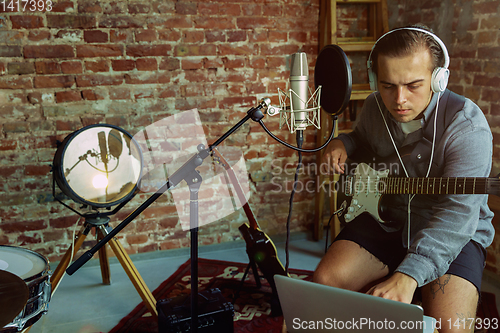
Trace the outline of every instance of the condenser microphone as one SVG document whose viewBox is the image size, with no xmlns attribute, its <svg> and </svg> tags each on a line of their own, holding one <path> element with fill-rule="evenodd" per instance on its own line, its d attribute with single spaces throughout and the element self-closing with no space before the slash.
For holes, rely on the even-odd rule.
<svg viewBox="0 0 500 333">
<path fill-rule="evenodd" d="M 101 159 L 105 166 L 106 170 L 107 170 L 108 157 L 108 153 L 106 139 L 105 132 L 103 131 L 99 132 L 98 133 L 98 141 L 100 152 Z"/>
<path fill-rule="evenodd" d="M 306 53 L 304 52 L 297 52 L 291 56 L 290 85 L 290 108 L 292 115 L 294 118 L 294 130 L 305 130 L 307 126 L 308 92 L 309 76 L 309 72 Z"/>
<path fill-rule="evenodd" d="M 269 105 L 267 108 L 267 114 L 271 116 L 280 114 L 280 128 L 286 123 L 291 133 L 298 131 L 302 132 L 307 126 L 312 125 L 319 129 L 320 127 L 320 107 L 319 102 L 321 87 L 319 87 L 313 92 L 310 91 L 309 82 L 309 72 L 306 53 L 302 52 L 297 52 L 291 56 L 290 79 L 289 90 L 285 92 L 278 88 L 279 97 L 280 103 L 280 107 Z"/>
</svg>

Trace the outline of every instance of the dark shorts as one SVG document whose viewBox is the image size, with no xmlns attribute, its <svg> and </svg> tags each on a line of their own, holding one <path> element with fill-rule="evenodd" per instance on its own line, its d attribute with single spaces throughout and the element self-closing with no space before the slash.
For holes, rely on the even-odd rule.
<svg viewBox="0 0 500 333">
<path fill-rule="evenodd" d="M 341 240 L 349 240 L 358 244 L 364 248 L 385 264 L 387 265 L 391 274 L 395 271 L 406 255 L 407 251 L 402 242 L 402 231 L 394 232 L 386 232 L 369 214 L 361 214 L 354 220 L 346 225 L 339 234 L 334 241 Z M 486 251 L 482 246 L 475 241 L 471 240 L 462 250 L 458 256 L 452 263 L 446 273 L 464 278 L 475 285 L 478 291 L 480 291 L 483 271 L 485 265 Z"/>
</svg>

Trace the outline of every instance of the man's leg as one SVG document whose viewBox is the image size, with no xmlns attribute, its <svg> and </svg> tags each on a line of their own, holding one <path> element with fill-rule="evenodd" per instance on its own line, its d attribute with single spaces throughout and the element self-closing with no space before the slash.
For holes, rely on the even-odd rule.
<svg viewBox="0 0 500 333">
<path fill-rule="evenodd" d="M 461 332 L 474 332 L 475 320 L 479 295 L 476 286 L 467 280 L 458 276 L 449 274 L 445 275 L 430 283 L 422 287 L 422 297 L 423 307 L 426 315 L 436 318 L 441 324 L 441 329 L 437 328 L 440 333 Z"/>
<path fill-rule="evenodd" d="M 387 266 L 365 249 L 353 241 L 345 240 L 339 240 L 334 242 L 320 262 L 313 275 L 313 281 L 319 283 L 349 290 L 358 291 L 368 284 L 386 276 L 390 272 Z"/>
</svg>

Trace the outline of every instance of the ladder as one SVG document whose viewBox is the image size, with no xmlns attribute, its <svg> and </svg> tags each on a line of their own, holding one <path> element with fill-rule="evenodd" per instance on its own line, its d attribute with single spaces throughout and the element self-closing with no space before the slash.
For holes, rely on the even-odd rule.
<svg viewBox="0 0 500 333">
<path fill-rule="evenodd" d="M 327 45 L 334 44 L 338 45 L 348 54 L 354 52 L 370 52 L 377 39 L 389 30 L 387 8 L 387 0 L 320 0 L 320 49 Z M 333 189 L 335 184 L 338 180 L 338 175 L 323 175 L 320 168 L 318 168 L 315 207 L 314 239 L 319 240 L 323 238 L 323 232 L 325 224 L 329 223 L 330 215 L 336 208 L 336 193 Z M 359 37 L 338 37 L 338 29 L 337 12 L 339 7 L 346 4 L 353 5 L 362 5 L 368 8 L 368 27 L 367 36 Z M 365 100 L 372 92 L 369 88 L 369 84 L 352 84 L 351 101 Z M 332 124 L 331 118 L 327 117 L 321 117 L 321 125 L 317 137 L 317 144 L 322 144 L 327 140 Z M 340 223 L 337 217 L 333 217 L 331 226 L 332 238 L 336 236 L 340 231 Z M 317 152 L 316 160 L 318 165 L 321 165 L 324 151 Z M 325 217 L 325 201 L 328 195 L 330 213 Z M 339 132 L 336 123 L 335 132 L 335 138 Z"/>
</svg>

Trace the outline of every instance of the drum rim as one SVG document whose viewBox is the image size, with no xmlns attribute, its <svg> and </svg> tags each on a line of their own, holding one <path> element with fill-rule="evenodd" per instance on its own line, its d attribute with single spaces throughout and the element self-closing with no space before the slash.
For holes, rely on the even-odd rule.
<svg viewBox="0 0 500 333">
<path fill-rule="evenodd" d="M 35 251 L 17 246 L 11 245 L 0 245 L 0 250 L 2 249 L 1 248 L 5 247 L 22 251 L 28 252 L 35 255 L 37 257 L 41 258 L 45 264 L 45 268 L 40 272 L 38 273 L 23 279 L 26 283 L 30 282 L 46 275 L 47 275 L 49 270 L 50 270 L 49 261 L 45 256 Z"/>
</svg>

